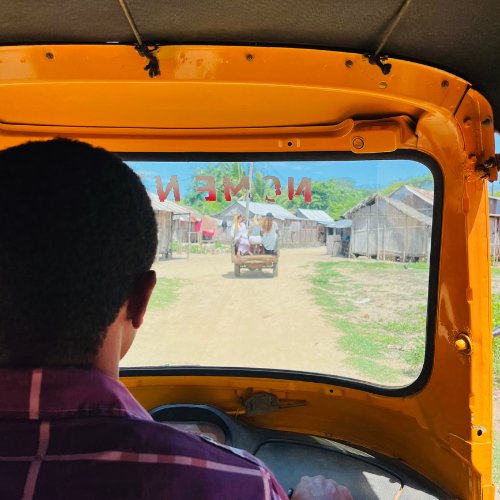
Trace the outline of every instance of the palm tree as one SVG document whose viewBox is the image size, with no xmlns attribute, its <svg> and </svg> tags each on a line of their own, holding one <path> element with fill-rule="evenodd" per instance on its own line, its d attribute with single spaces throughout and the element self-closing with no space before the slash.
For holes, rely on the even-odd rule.
<svg viewBox="0 0 500 500">
<path fill-rule="evenodd" d="M 274 193 L 272 187 L 272 181 L 268 180 L 264 180 L 266 166 L 261 170 L 254 170 L 254 178 L 252 182 L 252 197 L 255 201 L 264 202 L 266 198 L 266 194 L 270 199 L 275 198 Z"/>
</svg>

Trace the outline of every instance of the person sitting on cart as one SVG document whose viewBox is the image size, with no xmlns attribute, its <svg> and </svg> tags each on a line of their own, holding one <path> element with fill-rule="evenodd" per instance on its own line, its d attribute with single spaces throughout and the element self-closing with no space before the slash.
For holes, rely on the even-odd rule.
<svg viewBox="0 0 500 500">
<path fill-rule="evenodd" d="M 262 245 L 262 217 L 256 214 L 250 226 L 249 231 L 249 241 L 252 248 L 254 254 L 259 254 L 263 252 L 261 251 Z"/>
<path fill-rule="evenodd" d="M 250 251 L 250 246 L 248 237 L 248 233 L 246 225 L 243 221 L 243 216 L 240 214 L 235 214 L 232 227 L 231 228 L 231 234 L 234 239 L 236 255 L 240 258 L 242 254 L 250 253 L 248 254 L 253 255 Z"/>
<path fill-rule="evenodd" d="M 262 224 L 262 238 L 264 249 L 266 254 L 276 254 L 277 248 L 277 237 L 279 233 L 277 224 L 274 222 L 272 213 L 268 212 Z"/>
</svg>

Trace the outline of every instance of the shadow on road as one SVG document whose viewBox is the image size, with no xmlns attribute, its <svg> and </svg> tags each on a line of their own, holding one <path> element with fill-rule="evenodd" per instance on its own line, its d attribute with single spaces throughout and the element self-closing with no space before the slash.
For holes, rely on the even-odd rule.
<svg viewBox="0 0 500 500">
<path fill-rule="evenodd" d="M 273 275 L 272 271 L 262 271 L 260 270 L 250 271 L 246 269 L 241 271 L 240 277 L 235 277 L 234 272 L 230 272 L 220 275 L 225 279 L 231 279 L 246 280 L 244 279 L 254 280 L 273 279 Z"/>
</svg>

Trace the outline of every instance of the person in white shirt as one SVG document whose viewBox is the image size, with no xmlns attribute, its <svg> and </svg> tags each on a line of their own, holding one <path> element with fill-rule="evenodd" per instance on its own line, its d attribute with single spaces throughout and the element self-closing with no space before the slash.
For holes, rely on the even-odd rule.
<svg viewBox="0 0 500 500">
<path fill-rule="evenodd" d="M 262 224 L 262 240 L 264 248 L 266 254 L 276 254 L 277 246 L 277 237 L 279 233 L 277 224 L 274 222 L 272 213 L 268 212 Z"/>
<path fill-rule="evenodd" d="M 250 248 L 248 236 L 248 231 L 246 226 L 243 222 L 243 218 L 241 214 L 235 214 L 233 221 L 233 224 L 231 228 L 231 236 L 233 236 L 236 250 L 237 252 L 237 257 L 241 257 L 241 254 L 249 253 L 250 255 L 254 255 L 250 252 Z"/>
</svg>

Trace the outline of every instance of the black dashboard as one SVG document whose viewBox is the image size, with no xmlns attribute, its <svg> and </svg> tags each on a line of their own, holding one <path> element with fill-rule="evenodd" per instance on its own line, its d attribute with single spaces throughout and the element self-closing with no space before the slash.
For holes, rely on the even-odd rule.
<svg viewBox="0 0 500 500">
<path fill-rule="evenodd" d="M 429 500 L 433 499 L 448 500 L 452 498 L 428 480 L 396 460 L 374 452 L 337 441 L 311 436 L 248 426 L 214 407 L 199 405 L 182 404 L 161 406 L 150 411 L 154 420 L 173 426 L 183 431 L 205 435 L 221 444 L 245 450 L 254 455 L 265 463 L 273 473 L 285 491 L 296 486 L 302 476 L 311 476 L 322 475 L 348 487 L 352 494 L 354 500 Z"/>
</svg>

